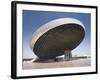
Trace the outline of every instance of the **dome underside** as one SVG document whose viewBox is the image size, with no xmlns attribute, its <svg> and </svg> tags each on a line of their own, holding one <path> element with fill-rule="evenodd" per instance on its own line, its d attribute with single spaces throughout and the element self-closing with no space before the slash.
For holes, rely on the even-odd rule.
<svg viewBox="0 0 100 80">
<path fill-rule="evenodd" d="M 71 51 L 72 50 L 78 46 L 80 44 L 84 37 L 85 33 L 85 32 L 82 26 L 81 26 L 77 24 L 65 24 L 61 25 L 52 29 L 51 29 L 45 33 L 41 36 L 39 38 L 36 42 L 33 49 L 34 53 L 40 58 L 44 59 L 48 59 L 55 58 L 56 57 L 64 54 L 64 51 L 69 50 Z"/>
</svg>

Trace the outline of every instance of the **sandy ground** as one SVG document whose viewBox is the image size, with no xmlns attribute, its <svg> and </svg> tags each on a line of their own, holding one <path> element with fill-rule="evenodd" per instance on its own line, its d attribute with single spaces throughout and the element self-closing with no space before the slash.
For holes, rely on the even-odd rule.
<svg viewBox="0 0 100 80">
<path fill-rule="evenodd" d="M 58 68 L 71 67 L 79 67 L 90 66 L 91 64 L 90 60 L 91 61 L 90 59 L 92 58 L 86 58 L 84 59 L 79 59 L 68 61 L 54 62 L 36 62 L 24 61 L 23 64 L 23 69 L 36 69 L 49 68 Z"/>
</svg>

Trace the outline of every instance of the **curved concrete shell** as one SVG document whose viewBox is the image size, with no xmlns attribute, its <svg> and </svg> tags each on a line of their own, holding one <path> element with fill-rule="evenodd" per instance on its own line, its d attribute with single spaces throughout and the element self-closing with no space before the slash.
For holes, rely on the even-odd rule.
<svg viewBox="0 0 100 80">
<path fill-rule="evenodd" d="M 71 18 L 59 18 L 61 19 L 56 19 L 51 21 L 47 23 L 42 26 L 34 33 L 33 34 L 30 46 L 33 51 L 39 58 L 44 59 L 51 59 L 61 55 L 63 55 L 66 50 L 69 51 L 73 50 L 75 48 L 80 44 L 83 39 L 85 35 L 85 28 L 83 24 L 79 20 Z"/>
</svg>

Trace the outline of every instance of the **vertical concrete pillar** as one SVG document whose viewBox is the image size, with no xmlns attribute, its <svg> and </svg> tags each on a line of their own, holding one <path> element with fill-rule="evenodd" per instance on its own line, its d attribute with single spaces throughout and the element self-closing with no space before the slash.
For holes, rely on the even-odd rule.
<svg viewBox="0 0 100 80">
<path fill-rule="evenodd" d="M 69 61 L 72 57 L 72 55 L 71 51 L 65 51 L 64 54 L 64 59 L 65 61 Z"/>
</svg>

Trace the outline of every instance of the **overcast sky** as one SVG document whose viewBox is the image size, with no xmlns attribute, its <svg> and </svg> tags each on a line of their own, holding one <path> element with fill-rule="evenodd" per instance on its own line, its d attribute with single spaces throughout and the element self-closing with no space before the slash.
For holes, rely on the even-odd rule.
<svg viewBox="0 0 100 80">
<path fill-rule="evenodd" d="M 90 27 L 91 26 L 90 23 L 91 25 L 90 21 L 91 15 L 86 13 L 78 13 L 62 12 L 53 12 L 49 11 L 51 12 L 47 11 L 35 11 L 27 10 L 23 10 L 23 58 L 31 58 L 35 57 L 35 56 L 31 49 L 30 48 L 30 44 L 29 46 L 31 39 L 32 35 L 34 32 L 35 31 L 44 24 L 52 20 L 62 18 L 74 18 L 80 20 L 84 25 L 86 29 L 86 31 L 84 39 L 80 45 L 72 51 L 72 54 L 75 55 L 90 55 L 91 51 L 90 53 L 91 50 L 90 49 L 91 46 L 90 41 L 91 43 L 90 38 L 91 38 L 90 35 L 91 34 Z"/>
</svg>

